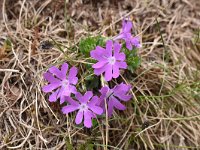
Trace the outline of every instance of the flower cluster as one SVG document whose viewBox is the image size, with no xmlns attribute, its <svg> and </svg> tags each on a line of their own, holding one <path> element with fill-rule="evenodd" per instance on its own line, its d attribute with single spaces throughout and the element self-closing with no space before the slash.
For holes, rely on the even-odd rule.
<svg viewBox="0 0 200 150">
<path fill-rule="evenodd" d="M 93 93 L 91 91 L 87 91 L 84 95 L 82 95 L 79 93 L 78 92 L 75 96 L 78 101 L 78 102 L 73 100 L 71 97 L 66 97 L 66 99 L 70 105 L 64 106 L 62 110 L 63 113 L 66 114 L 67 114 L 74 111 L 78 110 L 78 112 L 75 120 L 76 124 L 80 124 L 82 121 L 84 116 L 84 125 L 89 128 L 92 126 L 92 122 L 91 120 L 92 118 L 96 118 L 96 114 L 101 115 L 103 113 L 103 109 L 99 106 L 97 104 L 99 100 L 100 99 L 96 96 L 93 96 Z"/>
<path fill-rule="evenodd" d="M 78 80 L 77 76 L 76 78 L 77 73 L 77 69 L 76 67 L 72 67 L 69 71 L 69 75 L 67 76 L 66 76 L 68 69 L 68 65 L 69 64 L 65 63 L 61 66 L 61 70 L 54 66 L 50 68 L 49 69 L 45 74 L 44 72 L 44 78 L 49 81 L 50 84 L 47 85 L 42 88 L 43 92 L 47 92 L 45 93 L 51 92 L 49 99 L 50 102 L 55 102 L 59 97 L 60 99 L 60 104 L 62 104 L 65 100 L 65 96 L 69 96 L 72 94 L 70 93 L 76 94 L 77 91 L 75 85 L 77 84 Z"/>
<path fill-rule="evenodd" d="M 95 69 L 94 72 L 96 75 L 99 75 L 105 72 L 105 79 L 106 81 L 110 81 L 113 78 L 118 78 L 120 73 L 119 69 L 121 68 L 126 69 L 127 67 L 127 65 L 125 61 L 124 63 L 125 58 L 125 54 L 121 52 L 120 54 L 121 45 L 118 43 L 114 43 L 110 40 L 109 39 L 106 43 L 106 49 L 103 48 L 99 46 L 96 47 L 96 49 L 91 51 L 91 57 L 99 61 L 91 67 L 93 67 Z"/>
<path fill-rule="evenodd" d="M 66 104 L 62 109 L 63 114 L 68 114 L 72 112 L 77 111 L 75 122 L 77 125 L 84 121 L 84 126 L 88 128 L 92 127 L 92 119 L 97 117 L 97 115 L 101 115 L 105 113 L 107 108 L 108 116 L 110 117 L 112 116 L 114 108 L 120 110 L 124 110 L 127 108 L 121 103 L 130 100 L 132 96 L 129 93 L 131 86 L 123 83 L 118 84 L 113 89 L 108 86 L 103 86 L 99 91 L 99 95 L 93 95 L 93 91 L 86 91 L 84 95 L 78 92 L 76 85 L 78 81 L 77 75 L 78 71 L 76 67 L 71 67 L 69 70 L 69 66 L 67 63 L 63 63 L 60 69 L 54 66 L 48 69 L 47 73 L 44 73 L 44 77 L 50 84 L 43 86 L 42 90 L 46 93 L 51 93 L 49 97 L 49 102 L 54 102 L 59 99 L 61 104 Z M 94 68 L 94 74 L 98 76 L 103 74 L 106 81 L 110 81 L 114 78 L 118 78 L 120 75 L 120 69 L 127 69 L 126 57 L 125 53 L 121 51 L 122 45 L 117 41 L 121 39 L 125 41 L 127 49 L 132 50 L 133 46 L 137 48 L 141 47 L 138 37 L 132 37 L 131 32 L 132 26 L 132 22 L 128 20 L 124 20 L 122 30 L 119 35 L 114 38 L 114 41 L 110 40 L 107 41 L 105 48 L 97 46 L 94 50 L 90 51 L 90 56 L 98 62 L 92 65 L 92 68 Z"/>
<path fill-rule="evenodd" d="M 130 50 L 132 50 L 133 46 L 135 46 L 137 48 L 141 48 L 141 45 L 139 41 L 139 37 L 133 37 L 131 33 L 132 26 L 133 26 L 131 21 L 127 20 L 124 19 L 122 25 L 122 29 L 119 35 L 114 38 L 114 40 L 118 40 L 123 39 L 126 43 L 126 48 Z"/>
<path fill-rule="evenodd" d="M 120 69 L 127 69 L 127 64 L 125 61 L 126 57 L 124 53 L 122 52 L 120 52 L 122 46 L 118 42 L 118 40 L 122 39 L 125 41 L 127 50 L 128 49 L 131 50 L 133 49 L 133 46 L 140 49 L 141 45 L 139 41 L 139 37 L 133 37 L 131 33 L 132 26 L 133 26 L 131 21 L 127 20 L 124 19 L 123 22 L 122 26 L 122 30 L 119 35 L 114 38 L 114 43 L 113 45 L 113 41 L 109 40 L 106 42 L 106 47 L 105 49 L 99 46 L 96 47 L 96 49 L 91 51 L 90 54 L 92 58 L 98 61 L 97 63 L 92 66 L 94 69 L 94 73 L 97 75 L 99 75 L 103 73 L 105 74 L 104 76 L 106 81 L 110 81 L 113 78 L 118 78 L 120 74 Z"/>
<path fill-rule="evenodd" d="M 118 85 L 117 85 L 112 89 L 111 89 L 107 86 L 101 88 L 100 93 L 101 91 L 101 97 L 99 103 L 101 107 L 102 105 L 102 108 L 106 108 L 104 107 L 105 105 L 105 100 L 106 100 L 108 107 L 108 116 L 110 117 L 112 115 L 114 107 L 119 110 L 125 110 L 126 108 L 121 102 L 120 104 L 120 100 L 122 101 L 126 101 L 130 100 L 132 96 L 127 94 L 128 90 L 129 91 L 131 87 L 130 85 L 127 85 L 123 83 L 122 83 Z"/>
</svg>

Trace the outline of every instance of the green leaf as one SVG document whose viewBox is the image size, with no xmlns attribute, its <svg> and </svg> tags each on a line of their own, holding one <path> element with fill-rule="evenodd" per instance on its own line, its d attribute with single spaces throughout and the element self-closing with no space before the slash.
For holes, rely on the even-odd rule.
<svg viewBox="0 0 200 150">
<path fill-rule="evenodd" d="M 128 70 L 131 70 L 129 71 L 133 72 L 138 68 L 141 63 L 141 58 L 137 56 L 133 57 L 127 59 Z"/>
<path fill-rule="evenodd" d="M 87 150 L 94 150 L 94 144 L 90 143 L 88 143 L 86 147 Z"/>
<path fill-rule="evenodd" d="M 79 48 L 81 53 L 87 57 L 91 56 L 90 55 L 90 51 L 95 49 L 96 46 L 104 46 L 105 44 L 105 38 L 101 36 L 97 36 L 95 37 L 88 37 L 84 39 L 81 40 L 79 44 Z"/>
<path fill-rule="evenodd" d="M 10 39 L 6 39 L 4 43 L 4 47 L 6 50 L 10 50 L 12 46 L 12 43 Z"/>
<path fill-rule="evenodd" d="M 65 140 L 66 144 L 65 142 L 66 146 L 66 150 L 73 150 L 73 145 L 71 143 L 70 145 L 69 138 L 66 138 Z"/>
<path fill-rule="evenodd" d="M 131 50 L 131 51 L 126 48 L 124 44 L 122 47 L 122 51 L 126 54 L 126 61 L 128 66 L 128 70 L 132 72 L 132 73 L 139 67 L 141 63 L 141 58 L 138 56 L 137 51 L 139 49 L 135 49 Z"/>
<path fill-rule="evenodd" d="M 94 128 L 97 127 L 98 123 L 96 119 L 92 119 L 92 124 Z"/>
<path fill-rule="evenodd" d="M 98 88 L 100 85 L 100 80 L 98 76 L 93 75 L 91 76 L 87 76 L 85 80 L 85 82 L 87 90 L 93 90 L 94 92 L 95 88 L 98 92 Z"/>
<path fill-rule="evenodd" d="M 80 145 L 78 149 L 79 150 L 94 150 L 94 144 L 90 143 L 92 141 L 88 141 L 85 143 Z"/>
</svg>

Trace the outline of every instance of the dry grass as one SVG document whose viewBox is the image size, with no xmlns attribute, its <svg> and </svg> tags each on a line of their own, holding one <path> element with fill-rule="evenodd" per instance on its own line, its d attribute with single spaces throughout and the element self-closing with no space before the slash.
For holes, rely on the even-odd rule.
<svg viewBox="0 0 200 150">
<path fill-rule="evenodd" d="M 156 149 L 177 150 L 200 149 L 200 74 L 199 70 L 200 66 L 200 41 L 199 37 L 200 17 L 200 3 L 196 0 L 147 0 L 141 1 L 137 0 L 133 1 L 129 0 L 110 0 L 100 1 L 78 0 L 75 2 L 67 2 L 65 7 L 64 0 L 60 0 L 56 2 L 49 0 L 45 0 L 41 2 L 38 0 L 27 0 L 1 1 L 0 2 L 4 2 L 2 12 L 2 19 L 0 23 L 0 130 L 0 149 L 71 149 L 71 146 L 78 149 L 86 149 L 83 144 L 90 145 L 94 144 L 95 149 L 140 149 Z M 101 33 L 108 37 L 114 35 L 119 31 L 121 24 L 121 20 L 123 16 L 130 16 L 134 22 L 135 34 L 140 34 L 143 43 L 143 47 L 139 52 L 142 59 L 142 64 L 133 75 L 126 71 L 120 79 L 133 85 L 134 98 L 127 105 L 127 110 L 123 112 L 119 112 L 115 113 L 113 118 L 109 119 L 108 134 L 106 134 L 106 123 L 104 119 L 99 119 L 99 124 L 91 130 L 76 126 L 73 122 L 73 116 L 64 116 L 60 111 L 60 107 L 58 103 L 52 104 L 47 101 L 47 96 L 41 91 L 41 87 L 45 84 L 41 74 L 50 66 L 54 64 L 58 65 L 63 61 L 67 61 L 69 64 L 78 66 L 81 69 L 79 75 L 82 80 L 88 74 L 83 74 L 85 59 L 76 52 L 66 48 L 77 44 L 81 38 L 87 35 L 96 35 Z M 66 54 L 66 58 L 57 47 L 47 50 L 39 49 L 40 41 L 50 40 L 52 39 L 61 44 Z M 84 86 L 83 80 L 79 84 Z M 108 146 L 105 146 L 107 140 Z"/>
</svg>

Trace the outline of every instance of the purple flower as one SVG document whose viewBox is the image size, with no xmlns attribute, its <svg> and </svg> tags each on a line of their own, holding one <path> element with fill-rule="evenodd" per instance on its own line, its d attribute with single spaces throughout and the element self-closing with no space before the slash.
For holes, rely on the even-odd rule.
<svg viewBox="0 0 200 150">
<path fill-rule="evenodd" d="M 131 39 L 131 43 L 137 48 L 141 48 L 143 46 L 140 44 L 139 37 L 134 37 Z"/>
<path fill-rule="evenodd" d="M 69 64 L 65 63 L 61 66 L 61 70 L 60 71 L 57 67 L 53 66 L 43 75 L 46 80 L 49 81 L 49 84 L 44 86 L 43 87 L 42 89 L 44 93 L 52 92 L 52 93 L 49 98 L 50 103 L 51 102 L 55 102 L 58 98 L 60 98 L 60 102 L 61 104 L 65 101 L 64 97 L 66 96 L 70 96 L 72 92 L 73 93 L 75 94 L 77 91 L 75 86 L 73 85 L 76 85 L 78 81 L 78 78 L 76 77 L 77 73 L 77 69 L 76 67 L 72 67 L 69 71 L 68 77 L 67 74 L 66 76 L 68 69 L 68 65 Z"/>
<path fill-rule="evenodd" d="M 105 79 L 106 81 L 110 81 L 112 78 L 116 78 L 119 77 L 120 73 L 119 69 L 121 68 L 126 69 L 127 67 L 127 65 L 125 61 L 124 63 L 125 58 L 125 54 L 122 52 L 120 53 L 121 46 L 119 43 L 115 42 L 113 46 L 113 42 L 110 40 L 109 39 L 106 43 L 106 49 L 103 48 L 99 46 L 96 47 L 96 49 L 91 51 L 90 53 L 91 57 L 99 61 L 91 67 L 95 68 L 94 69 L 94 73 L 97 75 L 99 75 L 105 72 Z M 114 46 L 114 51 L 113 49 Z"/>
<path fill-rule="evenodd" d="M 74 100 L 70 97 L 66 97 L 66 100 L 71 104 L 66 106 L 65 105 L 62 109 L 62 112 L 65 114 L 67 114 L 74 111 L 78 110 L 78 112 L 76 116 L 75 121 L 76 124 L 80 124 L 84 117 L 84 126 L 88 128 L 90 128 L 92 125 L 92 118 L 96 118 L 96 116 L 95 114 L 101 115 L 103 113 L 103 109 L 97 105 L 99 98 L 97 96 L 93 96 L 93 93 L 91 91 L 87 91 L 84 95 L 82 95 L 79 93 L 78 93 L 75 95 L 76 99 L 80 102 L 78 102 Z"/>
<path fill-rule="evenodd" d="M 139 39 L 138 37 L 134 37 L 131 35 L 131 31 L 132 27 L 133 26 L 131 21 L 127 20 L 124 19 L 122 25 L 122 29 L 120 33 L 117 37 L 114 38 L 114 40 L 118 40 L 121 39 L 125 40 L 126 44 L 126 48 L 130 50 L 132 50 L 132 46 L 133 44 L 136 48 L 140 48 L 141 46 L 140 41 L 139 43 Z"/>
<path fill-rule="evenodd" d="M 122 83 L 118 85 L 117 85 L 112 89 L 111 89 L 107 86 L 101 88 L 100 93 L 101 91 L 101 98 L 100 96 L 101 102 L 99 102 L 100 106 L 102 106 L 102 109 L 103 107 L 105 112 L 105 98 L 107 103 L 108 109 L 108 116 L 110 117 L 112 115 L 114 107 L 115 108 L 119 110 L 125 110 L 126 108 L 121 102 L 120 104 L 120 100 L 125 101 L 126 101 L 130 100 L 132 96 L 127 94 L 129 91 L 131 87 L 130 85 L 127 85 L 123 83 Z"/>
</svg>

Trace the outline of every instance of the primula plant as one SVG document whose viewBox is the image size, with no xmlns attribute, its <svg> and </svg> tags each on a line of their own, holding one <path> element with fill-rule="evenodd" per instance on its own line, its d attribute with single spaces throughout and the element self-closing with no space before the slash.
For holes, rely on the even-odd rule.
<svg viewBox="0 0 200 150">
<path fill-rule="evenodd" d="M 122 39 L 124 40 L 126 44 L 126 48 L 130 50 L 134 49 L 133 48 L 134 45 L 137 48 L 141 48 L 141 45 L 139 41 L 139 37 L 133 37 L 131 33 L 132 27 L 133 26 L 131 21 L 127 20 L 124 19 L 122 25 L 122 29 L 119 35 L 118 35 L 113 39 L 116 40 Z"/>
<path fill-rule="evenodd" d="M 93 96 L 93 93 L 91 91 L 87 91 L 84 95 L 82 95 L 79 93 L 75 94 L 75 96 L 78 101 L 78 102 L 73 100 L 70 96 L 66 97 L 66 101 L 70 104 L 68 105 L 63 107 L 62 112 L 65 114 L 67 114 L 74 111 L 78 110 L 78 112 L 75 120 L 76 124 L 80 124 L 82 121 L 84 116 L 84 126 L 88 127 L 89 129 L 92 125 L 92 118 L 96 118 L 96 114 L 101 115 L 103 113 L 103 109 L 99 106 L 97 104 L 100 100 L 97 96 Z"/>
<path fill-rule="evenodd" d="M 79 45 L 81 54 L 85 57 L 90 57 L 90 63 L 94 61 L 94 64 L 85 67 L 90 70 L 94 68 L 94 75 L 98 76 L 102 76 L 102 84 L 99 93 L 93 94 L 93 91 L 86 91 L 83 95 L 79 92 L 84 90 L 76 87 L 78 80 L 77 76 L 78 72 L 77 68 L 73 66 L 70 69 L 68 63 L 63 63 L 60 69 L 54 66 L 48 69 L 46 73 L 44 73 L 44 78 L 50 83 L 42 87 L 43 92 L 50 93 L 49 100 L 51 102 L 56 102 L 59 98 L 60 104 L 64 105 L 62 109 L 63 114 L 76 113 L 75 122 L 77 124 L 81 124 L 83 121 L 83 125 L 88 128 L 92 127 L 92 120 L 97 119 L 99 115 L 105 115 L 107 111 L 107 117 L 112 117 L 114 110 L 126 110 L 124 103 L 128 101 L 133 97 L 130 93 L 131 86 L 124 83 L 117 84 L 112 89 L 109 85 L 109 83 L 116 79 L 120 77 L 121 71 L 127 69 L 131 68 L 135 68 L 139 64 L 138 61 L 139 58 L 136 53 L 136 49 L 142 47 L 138 36 L 132 36 L 131 32 L 133 25 L 131 21 L 124 19 L 122 25 L 122 29 L 119 35 L 105 41 L 103 37 L 99 36 L 94 38 L 90 37 L 81 41 Z M 137 62 L 133 61 L 137 59 Z"/>
<path fill-rule="evenodd" d="M 99 61 L 91 67 L 93 67 L 95 69 L 94 72 L 96 75 L 100 75 L 105 72 L 105 79 L 106 81 L 110 81 L 113 78 L 118 78 L 120 74 L 120 68 L 126 69 L 127 67 L 127 65 L 125 61 L 125 55 L 122 51 L 120 54 L 121 46 L 118 42 L 117 44 L 117 42 L 113 44 L 114 43 L 110 40 L 109 39 L 106 43 L 106 49 L 103 48 L 99 46 L 97 46 L 95 50 L 91 51 L 91 57 Z"/>
<path fill-rule="evenodd" d="M 72 67 L 69 71 L 68 77 L 67 74 L 66 76 L 68 69 L 68 65 L 69 64 L 65 63 L 61 66 L 61 70 L 60 71 L 57 67 L 53 66 L 45 73 L 44 74 L 44 78 L 49 81 L 49 84 L 43 87 L 42 90 L 47 93 L 49 92 L 53 93 L 49 96 L 49 101 L 51 102 L 55 102 L 59 97 L 61 105 L 65 100 L 64 101 L 65 96 L 70 96 L 72 92 L 74 94 L 77 92 L 76 89 L 75 85 L 77 84 L 78 80 L 77 76 L 76 78 L 77 73 L 77 69 L 76 67 Z"/>
<path fill-rule="evenodd" d="M 131 87 L 130 85 L 127 85 L 123 83 L 122 83 L 118 85 L 117 85 L 112 89 L 111 90 L 108 86 L 102 87 L 101 91 L 100 89 L 101 94 L 101 98 L 99 102 L 101 107 L 105 109 L 103 110 L 107 109 L 105 107 L 105 101 L 107 102 L 108 108 L 108 116 L 111 117 L 113 113 L 113 109 L 115 108 L 119 110 L 124 110 L 127 108 L 121 103 L 119 102 L 122 101 L 126 101 L 130 100 L 132 96 L 126 93 L 130 92 L 129 91 Z"/>
</svg>

